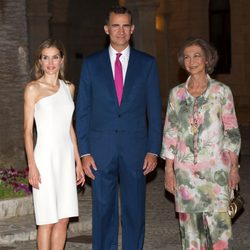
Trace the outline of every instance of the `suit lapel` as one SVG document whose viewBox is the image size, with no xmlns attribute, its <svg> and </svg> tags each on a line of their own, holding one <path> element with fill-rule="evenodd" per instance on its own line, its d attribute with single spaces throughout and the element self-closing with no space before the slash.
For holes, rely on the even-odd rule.
<svg viewBox="0 0 250 250">
<path fill-rule="evenodd" d="M 109 91 L 113 97 L 115 101 L 117 108 L 119 107 L 116 93 L 115 85 L 112 71 L 110 57 L 109 58 L 109 53 L 108 49 L 105 49 L 103 53 L 104 53 L 104 55 L 101 64 L 102 62 L 102 67 L 101 67 L 103 72 L 102 73 L 104 77 L 102 78 L 107 80 L 104 81 L 104 84 L 106 84 Z"/>
<path fill-rule="evenodd" d="M 134 83 L 133 79 L 137 72 L 138 68 L 138 64 L 136 54 L 135 52 L 131 47 L 129 59 L 128 66 L 125 79 L 123 93 L 122 99 L 120 107 L 121 107 L 125 104 L 123 104 L 126 100 Z M 105 84 L 107 84 L 107 87 L 109 90 L 114 99 L 117 109 L 118 111 L 119 109 L 118 101 L 117 97 L 114 80 L 111 65 L 108 48 L 103 51 L 104 55 L 102 62 L 101 61 L 102 65 L 103 75 L 107 77 L 103 78 L 106 79 Z"/>
<path fill-rule="evenodd" d="M 130 52 L 129 60 L 128 65 L 128 66 L 126 74 L 124 86 L 122 100 L 121 105 L 125 102 L 131 89 L 133 85 L 133 79 L 136 74 L 137 68 L 136 66 L 137 62 L 134 50 L 131 47 Z"/>
</svg>

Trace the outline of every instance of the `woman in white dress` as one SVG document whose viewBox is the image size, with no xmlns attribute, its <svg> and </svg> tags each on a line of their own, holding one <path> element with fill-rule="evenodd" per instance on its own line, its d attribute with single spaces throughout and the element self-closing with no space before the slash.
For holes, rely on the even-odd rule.
<svg viewBox="0 0 250 250">
<path fill-rule="evenodd" d="M 74 85 L 64 79 L 65 50 L 61 42 L 53 39 L 48 39 L 40 44 L 38 49 L 34 66 L 35 80 L 27 84 L 24 93 L 24 138 L 29 170 L 29 183 L 32 184 L 36 223 L 38 225 L 37 238 L 37 245 L 39 250 L 60 250 L 64 248 L 69 217 L 78 217 L 77 185 L 83 185 L 85 181 L 84 174 L 81 165 L 75 133 L 72 124 L 72 117 L 74 109 L 73 94 L 74 96 Z M 34 122 L 36 125 L 37 135 L 35 149 L 33 142 L 33 134 Z"/>
</svg>

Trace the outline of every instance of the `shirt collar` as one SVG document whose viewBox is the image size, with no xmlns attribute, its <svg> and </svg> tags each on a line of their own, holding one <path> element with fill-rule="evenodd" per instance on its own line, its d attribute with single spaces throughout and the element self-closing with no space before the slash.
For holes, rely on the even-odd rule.
<svg viewBox="0 0 250 250">
<path fill-rule="evenodd" d="M 127 58 L 129 58 L 130 50 L 130 46 L 127 46 L 123 51 L 119 52 L 114 49 L 110 44 L 109 47 L 109 52 L 110 56 L 115 58 L 117 53 L 121 53 L 122 55 L 122 57 Z"/>
<path fill-rule="evenodd" d="M 185 87 L 187 91 L 189 84 L 191 76 L 190 75 L 186 81 L 185 86 Z M 207 73 L 208 86 L 209 86 L 211 79 L 211 78 Z"/>
<path fill-rule="evenodd" d="M 207 88 L 204 93 L 200 96 L 198 96 L 199 100 L 201 98 L 203 98 L 207 99 L 209 94 L 210 83 L 212 79 L 207 73 L 208 84 Z M 188 91 L 188 87 L 190 80 L 191 76 L 190 75 L 186 81 L 185 86 L 185 88 L 188 100 L 189 98 L 193 99 L 194 98 Z"/>
</svg>

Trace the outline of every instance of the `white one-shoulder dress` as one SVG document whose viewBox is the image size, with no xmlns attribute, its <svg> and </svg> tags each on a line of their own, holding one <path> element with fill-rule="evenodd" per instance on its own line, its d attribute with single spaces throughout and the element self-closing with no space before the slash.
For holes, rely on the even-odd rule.
<svg viewBox="0 0 250 250">
<path fill-rule="evenodd" d="M 56 223 L 59 219 L 78 216 L 78 206 L 75 171 L 75 163 L 73 145 L 70 134 L 70 127 L 74 109 L 74 105 L 69 88 L 61 79 L 59 82 L 60 85 L 58 91 L 54 94 L 40 99 L 35 105 L 35 111 L 34 115 L 37 131 L 37 140 L 34 152 L 35 160 L 41 176 L 41 183 L 38 189 L 33 188 L 33 199 L 35 212 L 36 224 L 40 225 Z"/>
</svg>

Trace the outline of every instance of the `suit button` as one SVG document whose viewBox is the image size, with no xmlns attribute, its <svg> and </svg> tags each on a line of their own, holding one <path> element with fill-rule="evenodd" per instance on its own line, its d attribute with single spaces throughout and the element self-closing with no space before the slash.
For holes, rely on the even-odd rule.
<svg viewBox="0 0 250 250">
<path fill-rule="evenodd" d="M 118 117 L 120 118 L 121 116 L 119 113 Z"/>
<path fill-rule="evenodd" d="M 118 130 L 116 128 L 115 133 L 118 133 Z"/>
</svg>

